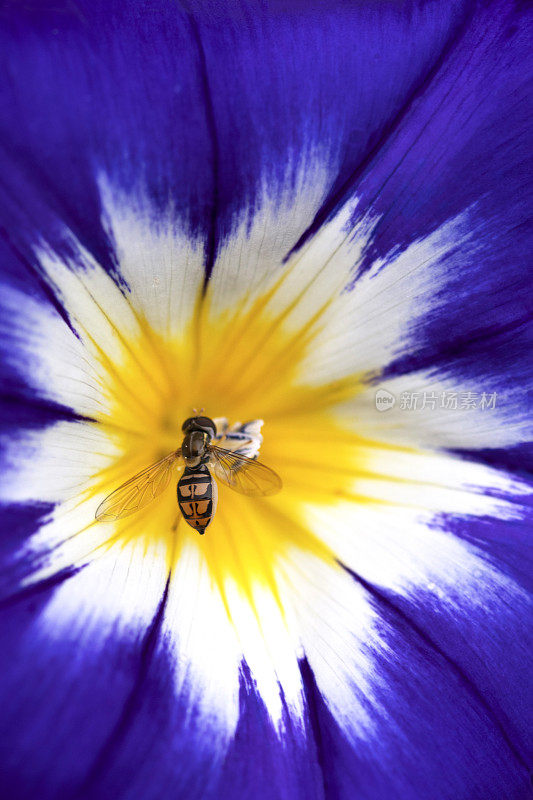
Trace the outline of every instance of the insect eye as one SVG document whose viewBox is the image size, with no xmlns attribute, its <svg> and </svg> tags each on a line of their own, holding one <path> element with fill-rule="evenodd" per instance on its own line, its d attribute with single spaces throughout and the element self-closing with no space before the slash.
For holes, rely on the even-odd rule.
<svg viewBox="0 0 533 800">
<path fill-rule="evenodd" d="M 191 417 L 191 418 L 186 419 L 184 423 L 182 425 L 182 432 L 185 432 L 191 425 L 195 420 L 196 419 Z"/>
<path fill-rule="evenodd" d="M 196 417 L 196 424 L 203 429 L 213 430 L 213 437 L 216 433 L 216 426 L 212 419 L 204 416 Z"/>
<path fill-rule="evenodd" d="M 198 425 L 202 427 L 214 427 L 214 425 L 213 420 L 205 416 L 198 416 L 195 421 Z"/>
</svg>

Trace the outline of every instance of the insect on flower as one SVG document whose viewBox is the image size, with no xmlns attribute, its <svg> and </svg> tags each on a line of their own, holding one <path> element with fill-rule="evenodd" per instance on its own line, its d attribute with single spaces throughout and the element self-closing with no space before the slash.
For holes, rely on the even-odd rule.
<svg viewBox="0 0 533 800">
<path fill-rule="evenodd" d="M 177 497 L 180 510 L 187 523 L 202 535 L 213 519 L 217 507 L 218 490 L 211 469 L 221 482 L 240 493 L 249 496 L 267 496 L 277 493 L 282 487 L 281 479 L 273 470 L 251 458 L 215 445 L 211 443 L 216 435 L 216 424 L 210 417 L 196 416 L 185 420 L 181 428 L 184 434 L 182 446 L 135 475 L 108 496 L 99 506 L 95 515 L 97 521 L 117 520 L 135 513 L 157 498 L 168 486 L 174 469 L 180 460 L 184 462 L 184 470 L 177 484 Z"/>
</svg>

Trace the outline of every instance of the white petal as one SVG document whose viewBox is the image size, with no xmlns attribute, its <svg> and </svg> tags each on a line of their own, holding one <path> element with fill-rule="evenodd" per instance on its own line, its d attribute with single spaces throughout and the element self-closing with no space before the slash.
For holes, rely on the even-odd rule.
<svg viewBox="0 0 533 800">
<path fill-rule="evenodd" d="M 4 458 L 5 468 L 0 496 L 5 502 L 43 502 L 56 503 L 68 500 L 76 501 L 90 485 L 91 479 L 98 471 L 108 465 L 120 453 L 102 428 L 81 422 L 59 422 L 45 428 L 29 431 L 17 432 L 5 440 Z"/>
<path fill-rule="evenodd" d="M 526 485 L 496 470 L 451 456 L 408 450 L 395 450 L 386 446 L 360 444 L 358 452 L 365 471 L 355 478 L 352 485 L 353 495 L 372 498 L 386 503 L 443 513 L 482 515 L 494 515 L 504 519 L 513 517 L 514 504 L 493 495 L 498 494 L 505 495 L 526 494 L 530 491 Z M 354 513 L 358 512 L 361 504 L 355 504 Z"/>
<path fill-rule="evenodd" d="M 185 696 L 191 727 L 196 727 L 195 716 L 199 716 L 200 738 L 204 746 L 223 753 L 233 734 L 238 721 L 239 699 L 239 667 L 242 655 L 233 629 L 225 612 L 224 605 L 203 558 L 199 546 L 190 546 L 183 549 L 173 574 L 162 628 L 161 647 L 170 648 L 173 658 L 176 696 Z"/>
<path fill-rule="evenodd" d="M 383 732 L 389 732 L 395 722 L 381 700 L 387 697 L 386 678 L 382 671 L 383 660 L 401 666 L 402 653 L 392 652 L 386 641 L 391 632 L 390 624 L 375 611 L 366 590 L 345 571 L 308 554 L 295 550 L 288 553 L 279 575 L 280 591 L 286 605 L 291 608 L 290 623 L 298 630 L 305 653 L 327 706 L 350 740 L 366 741 L 379 751 Z M 354 530 L 353 521 L 340 532 L 346 539 L 345 556 L 349 549 L 348 538 L 359 541 L 346 564 L 365 579 L 405 595 L 424 592 L 424 603 L 432 595 L 440 613 L 459 628 L 458 636 L 465 637 L 465 646 L 480 639 L 479 626 L 486 627 L 486 636 L 489 641 L 493 631 L 507 631 L 516 623 L 514 608 L 526 608 L 530 601 L 526 593 L 511 580 L 492 567 L 474 548 L 443 534 L 424 529 L 430 541 L 423 545 L 422 525 L 413 533 L 412 522 L 394 527 L 391 513 L 389 530 L 384 528 L 383 519 L 371 530 Z M 330 522 L 331 530 L 338 522 L 335 516 Z M 406 541 L 401 539 L 405 532 L 411 532 Z M 325 522 L 322 517 L 318 523 L 321 528 Z M 421 546 L 421 556 L 417 552 L 417 546 Z"/>
<path fill-rule="evenodd" d="M 164 592 L 167 575 L 165 552 L 154 547 L 148 553 L 142 544 L 117 545 L 57 588 L 39 618 L 39 627 L 43 635 L 53 639 L 78 638 L 81 647 L 86 647 L 92 650 L 103 650 L 110 639 L 132 636 L 142 638 L 151 624 Z"/>
<path fill-rule="evenodd" d="M 438 291 L 443 278 L 442 259 L 449 251 L 467 243 L 468 235 L 465 231 L 467 213 L 449 221 L 425 238 L 415 241 L 399 255 L 390 254 L 387 258 L 375 261 L 370 270 L 357 280 L 352 288 L 337 299 L 324 319 L 324 330 L 314 339 L 313 346 L 303 367 L 308 383 L 319 384 L 355 373 L 361 374 L 380 370 L 395 358 L 410 351 L 412 343 L 416 343 L 417 322 L 439 304 Z M 332 258 L 335 268 L 345 275 L 348 284 L 347 265 L 341 259 L 340 253 L 335 252 Z M 362 245 L 371 241 L 374 228 L 379 220 L 371 220 L 362 229 L 366 231 Z"/>
<path fill-rule="evenodd" d="M 341 562 L 373 583 L 390 588 L 398 593 L 407 595 L 416 590 L 426 589 L 434 593 L 439 601 L 446 602 L 446 597 L 455 597 L 458 603 L 463 592 L 470 596 L 469 584 L 477 593 L 480 575 L 487 576 L 487 591 L 500 574 L 482 559 L 478 550 L 447 531 L 444 522 L 439 522 L 429 513 L 424 514 L 408 508 L 380 506 L 361 507 L 356 510 L 348 502 L 333 509 L 307 508 L 308 525 L 334 550 Z"/>
<path fill-rule="evenodd" d="M 375 713 L 378 705 L 374 690 L 376 679 L 371 648 L 386 647 L 379 639 L 377 629 L 378 617 L 368 602 L 365 592 L 341 568 L 294 548 L 288 552 L 278 571 L 281 595 L 287 608 L 290 624 L 298 633 L 303 650 L 310 663 L 321 691 L 329 708 L 343 729 L 351 736 L 370 737 L 375 733 L 378 719 Z"/>
<path fill-rule="evenodd" d="M 261 196 L 250 214 L 240 219 L 226 241 L 222 244 L 213 268 L 209 291 L 214 314 L 239 305 L 248 297 L 254 296 L 278 279 L 284 267 L 282 262 L 312 221 L 317 209 L 328 191 L 331 177 L 318 158 L 313 158 L 298 168 L 296 180 L 288 173 L 285 185 L 272 187 L 266 180 Z"/>
<path fill-rule="evenodd" d="M 3 286 L 0 293 L 0 330 L 6 363 L 11 368 L 42 397 L 67 406 L 84 415 L 90 415 L 100 404 L 97 381 L 93 364 L 87 361 L 87 356 L 82 343 L 74 334 L 65 322 L 52 307 L 8 286 Z"/>
<path fill-rule="evenodd" d="M 125 196 L 116 191 L 103 175 L 99 182 L 104 210 L 103 223 L 115 245 L 120 274 L 126 282 L 129 300 L 137 311 L 141 312 L 156 332 L 171 337 L 183 334 L 192 317 L 198 292 L 204 281 L 204 246 L 201 241 L 193 239 L 181 229 L 170 212 L 156 212 L 141 196 Z"/>
<path fill-rule="evenodd" d="M 522 408 L 515 402 L 512 381 L 505 393 L 494 392 L 490 384 L 469 383 L 445 376 L 439 377 L 432 372 L 422 371 L 384 381 L 361 392 L 352 403 L 339 408 L 343 420 L 353 428 L 355 420 L 359 421 L 359 431 L 363 426 L 366 434 L 380 440 L 421 446 L 472 449 L 506 447 L 528 439 L 532 429 L 527 408 Z M 395 405 L 388 410 L 381 412 L 376 409 L 376 393 L 384 389 L 395 397 Z M 418 408 L 402 408 L 403 395 L 413 398 Z M 447 408 L 442 406 L 454 395 L 458 408 Z M 483 392 L 490 404 L 482 407 Z"/>
</svg>

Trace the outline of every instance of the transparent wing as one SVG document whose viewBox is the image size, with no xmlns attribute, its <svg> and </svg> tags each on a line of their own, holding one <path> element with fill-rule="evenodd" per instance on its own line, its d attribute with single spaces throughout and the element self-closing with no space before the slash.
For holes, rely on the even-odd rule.
<svg viewBox="0 0 533 800">
<path fill-rule="evenodd" d="M 211 464 L 214 474 L 220 481 L 236 491 L 249 496 L 263 496 L 272 495 L 280 491 L 282 487 L 282 482 L 280 478 L 273 470 L 253 459 L 210 444 L 209 449 L 211 456 Z"/>
<path fill-rule="evenodd" d="M 176 461 L 181 455 L 181 448 L 153 464 L 132 477 L 113 492 L 98 506 L 95 516 L 97 521 L 107 521 L 120 519 L 128 516 L 143 508 L 162 493 L 168 487 Z"/>
</svg>

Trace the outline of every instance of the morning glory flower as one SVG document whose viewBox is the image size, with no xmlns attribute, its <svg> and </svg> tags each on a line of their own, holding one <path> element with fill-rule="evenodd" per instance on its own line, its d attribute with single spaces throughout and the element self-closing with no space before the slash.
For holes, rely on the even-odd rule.
<svg viewBox="0 0 533 800">
<path fill-rule="evenodd" d="M 529 42 L 526 11 L 510 2 L 167 2 L 93 2 L 5 5 L 1 13 L 1 115 L 2 537 L 0 715 L 2 794 L 8 798 L 220 799 L 434 800 L 519 798 L 528 794 L 529 693 L 526 668 L 531 615 L 528 555 L 528 391 L 530 340 L 526 263 L 532 245 L 528 223 L 526 68 Z M 195 409 L 217 420 L 219 434 L 281 475 L 283 490 L 270 497 L 246 497 L 221 484 L 214 521 L 201 537 L 180 516 L 175 493 L 179 471 L 154 501 L 120 520 L 94 518 L 101 501 L 128 479 L 181 445 L 183 422 Z"/>
</svg>

